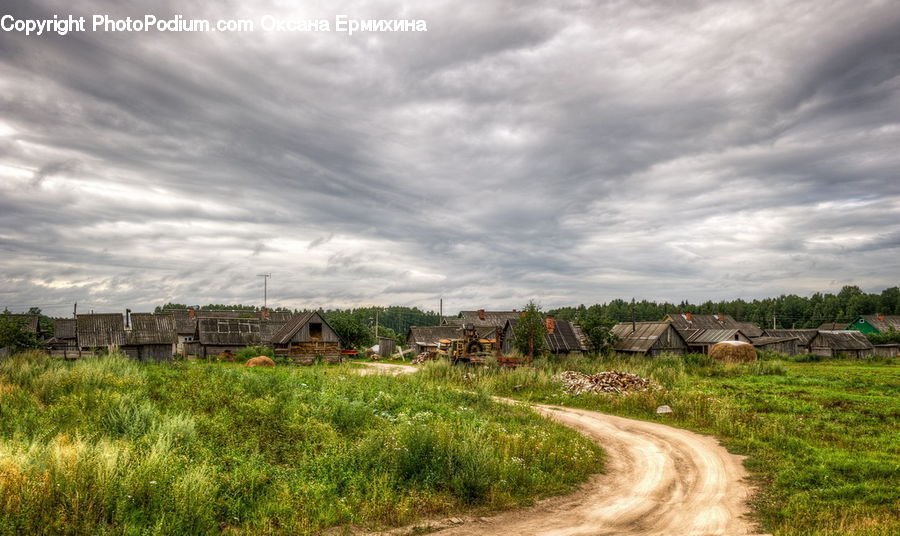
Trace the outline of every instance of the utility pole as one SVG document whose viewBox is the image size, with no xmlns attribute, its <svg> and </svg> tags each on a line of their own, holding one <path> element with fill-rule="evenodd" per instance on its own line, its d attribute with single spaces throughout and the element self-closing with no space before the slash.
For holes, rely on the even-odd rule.
<svg viewBox="0 0 900 536">
<path fill-rule="evenodd" d="M 776 326 L 776 316 L 773 312 L 773 325 L 772 330 L 777 329 Z"/>
<path fill-rule="evenodd" d="M 379 310 L 380 309 L 376 308 L 375 315 L 375 331 L 376 343 L 378 338 L 379 318 Z"/>
<path fill-rule="evenodd" d="M 635 309 L 635 299 L 633 296 L 631 309 L 632 325 L 632 331 L 635 332 L 636 330 Z"/>
<path fill-rule="evenodd" d="M 439 325 L 443 325 L 443 301 L 441 297 L 440 299 L 439 306 L 439 310 L 440 320 Z"/>
<path fill-rule="evenodd" d="M 264 309 L 268 308 L 267 307 L 267 280 L 271 277 L 271 273 L 266 273 L 264 274 L 257 274 L 258 277 L 263 277 L 264 279 Z"/>
</svg>

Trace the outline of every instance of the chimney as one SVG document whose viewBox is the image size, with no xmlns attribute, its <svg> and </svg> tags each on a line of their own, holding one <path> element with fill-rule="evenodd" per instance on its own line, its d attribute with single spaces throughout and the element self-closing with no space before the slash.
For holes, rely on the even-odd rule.
<svg viewBox="0 0 900 536">
<path fill-rule="evenodd" d="M 130 323 L 130 317 L 131 311 L 130 309 L 126 309 L 125 314 L 125 329 L 127 330 L 131 328 Z"/>
<path fill-rule="evenodd" d="M 547 332 L 549 335 L 553 335 L 555 331 L 555 319 L 551 316 L 547 316 L 545 320 L 545 324 Z"/>
<path fill-rule="evenodd" d="M 191 309 L 188 309 L 188 314 L 189 318 L 193 319 L 196 318 L 197 310 L 193 308 L 189 308 Z"/>
<path fill-rule="evenodd" d="M 269 320 L 270 316 L 270 312 L 268 308 L 265 307 L 260 310 L 260 318 L 263 320 Z"/>
<path fill-rule="evenodd" d="M 484 309 L 480 309 L 478 312 L 479 319 L 481 320 L 485 320 L 486 317 Z"/>
<path fill-rule="evenodd" d="M 720 313 L 716 313 L 716 318 L 718 322 L 723 323 L 724 321 L 724 316 Z"/>
<path fill-rule="evenodd" d="M 883 322 L 885 320 L 885 316 L 884 314 L 880 314 L 877 316 L 878 320 Z"/>
<path fill-rule="evenodd" d="M 684 318 L 690 323 L 692 322 L 692 314 L 689 312 L 687 312 L 683 314 Z"/>
</svg>

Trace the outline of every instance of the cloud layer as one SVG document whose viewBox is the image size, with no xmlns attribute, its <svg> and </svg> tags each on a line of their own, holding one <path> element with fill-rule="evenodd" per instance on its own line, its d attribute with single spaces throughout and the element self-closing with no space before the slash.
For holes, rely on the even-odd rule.
<svg viewBox="0 0 900 536">
<path fill-rule="evenodd" d="M 447 309 L 516 307 L 533 297 L 547 306 L 598 302 L 617 297 L 699 300 L 813 292 L 852 283 L 874 291 L 898 284 L 900 225 L 900 8 L 889 2 L 772 2 L 763 7 L 745 2 L 601 3 L 573 1 L 538 7 L 516 2 L 310 2 L 300 11 L 288 11 L 282 3 L 215 2 L 188 7 L 90 2 L 13 2 L 6 10 L 18 17 L 94 14 L 202 18 L 330 18 L 345 13 L 355 18 L 425 18 L 428 33 L 94 33 L 34 36 L 0 32 L 0 304 L 17 310 L 34 303 L 54 314 L 70 313 L 72 301 L 96 310 L 145 309 L 167 301 L 260 303 L 262 272 L 271 272 L 270 303 L 294 307 L 406 304 L 435 308 L 441 296 Z"/>
</svg>

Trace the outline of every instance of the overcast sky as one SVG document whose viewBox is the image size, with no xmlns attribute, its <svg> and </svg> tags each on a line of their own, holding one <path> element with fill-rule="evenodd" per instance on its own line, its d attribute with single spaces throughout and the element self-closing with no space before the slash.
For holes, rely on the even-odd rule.
<svg viewBox="0 0 900 536">
<path fill-rule="evenodd" d="M 270 271 L 269 304 L 301 308 L 380 304 L 417 305 L 434 310 L 443 296 L 445 310 L 517 308 L 533 297 L 546 307 L 629 298 L 703 301 L 837 290 L 848 283 L 873 292 L 900 283 L 900 4 L 893 2 L 590 2 L 477 1 L 341 2 L 241 2 L 113 3 L 69 0 L 34 2 L 4 1 L 0 12 L 22 18 L 95 14 L 222 19 L 299 18 L 424 19 L 427 33 L 81 33 L 35 36 L 0 31 L 0 304 L 16 311 L 35 303 L 51 314 L 68 314 L 77 300 L 81 311 L 145 310 L 169 301 L 191 304 L 262 302 L 262 273 Z"/>
</svg>

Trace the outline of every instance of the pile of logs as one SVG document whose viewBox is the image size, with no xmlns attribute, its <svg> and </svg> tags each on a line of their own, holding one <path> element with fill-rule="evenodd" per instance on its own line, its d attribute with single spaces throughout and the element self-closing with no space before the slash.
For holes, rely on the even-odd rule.
<svg viewBox="0 0 900 536">
<path fill-rule="evenodd" d="M 584 393 L 603 393 L 622 394 L 631 392 L 657 390 L 661 388 L 658 384 L 634 374 L 617 371 L 605 371 L 590 375 L 574 371 L 566 371 L 558 375 L 557 379 L 563 383 L 564 388 L 569 394 L 576 395 Z"/>
<path fill-rule="evenodd" d="M 411 364 L 424 364 L 426 361 L 435 360 L 437 359 L 437 352 L 433 351 L 426 351 L 419 354 L 412 360 Z"/>
</svg>

